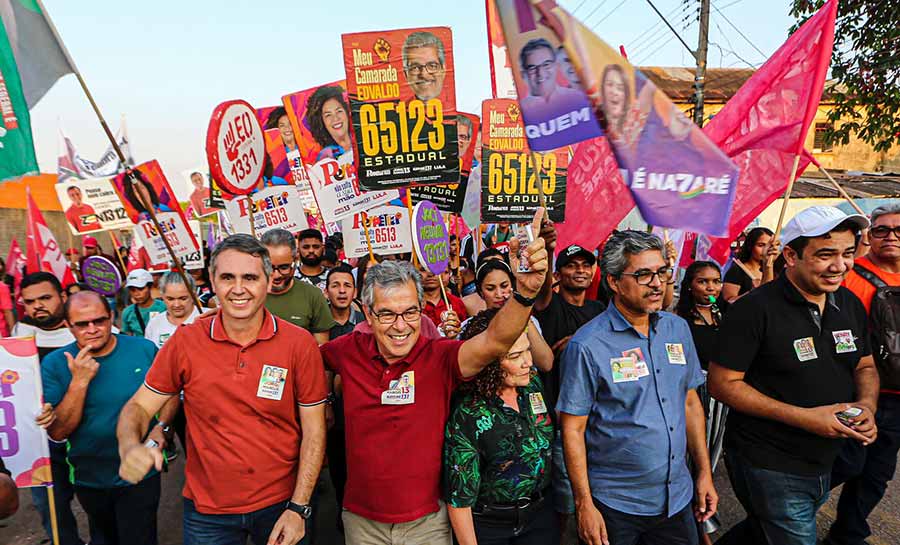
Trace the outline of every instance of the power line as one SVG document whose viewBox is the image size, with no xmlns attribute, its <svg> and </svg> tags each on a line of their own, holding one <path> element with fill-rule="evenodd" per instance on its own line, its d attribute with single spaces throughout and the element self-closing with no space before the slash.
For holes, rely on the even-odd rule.
<svg viewBox="0 0 900 545">
<path fill-rule="evenodd" d="M 585 17 L 581 20 L 586 22 L 589 18 L 595 14 L 607 1 L 608 0 L 601 0 L 599 4 Z"/>
<path fill-rule="evenodd" d="M 724 15 L 719 8 L 713 5 L 713 8 L 732 28 L 764 58 L 768 58 L 768 56 L 750 40 L 747 36 Z"/>
<path fill-rule="evenodd" d="M 587 1 L 588 0 L 582 0 L 578 5 L 571 13 L 574 15 Z"/>
<path fill-rule="evenodd" d="M 620 8 L 625 4 L 627 0 L 622 0 L 619 4 L 614 7 L 609 13 L 594 24 L 594 26 L 590 28 L 593 30 L 602 23 L 610 17 Z"/>
<path fill-rule="evenodd" d="M 660 40 L 666 38 L 669 34 L 670 30 L 666 25 L 664 19 L 657 24 L 661 25 L 658 31 L 647 39 L 631 48 L 635 54 L 639 54 L 657 46 L 660 42 Z M 687 25 L 683 24 L 691 19 L 691 12 L 686 12 L 687 2 L 681 5 L 683 17 L 677 22 L 682 24 L 682 31 L 687 29 Z M 666 18 L 667 19 L 673 15 L 671 12 Z"/>
<path fill-rule="evenodd" d="M 656 34 L 659 29 L 664 29 L 663 23 L 660 21 L 651 26 L 629 42 L 627 45 L 628 48 L 637 48 L 644 39 L 646 37 L 650 35 Z M 673 17 L 680 7 L 684 12 L 685 3 L 682 3 L 667 13 L 666 18 Z"/>
</svg>

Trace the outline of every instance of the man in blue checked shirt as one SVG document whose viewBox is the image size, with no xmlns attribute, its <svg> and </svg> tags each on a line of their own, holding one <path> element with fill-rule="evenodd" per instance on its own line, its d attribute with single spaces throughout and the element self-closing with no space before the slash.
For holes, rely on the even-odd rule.
<svg viewBox="0 0 900 545">
<path fill-rule="evenodd" d="M 565 458 L 573 489 L 580 538 L 589 545 L 635 545 L 694 545 L 698 543 L 697 521 L 704 521 L 716 512 L 718 497 L 714 487 L 706 444 L 704 412 L 695 388 L 705 382 L 687 322 L 661 309 L 666 284 L 674 272 L 666 265 L 664 244 L 658 237 L 640 231 L 626 231 L 615 234 L 606 244 L 601 259 L 603 281 L 613 304 L 575 333 L 562 357 L 560 397 L 556 408 L 561 414 Z M 692 477 L 688 468 L 688 451 L 697 474 Z"/>
</svg>

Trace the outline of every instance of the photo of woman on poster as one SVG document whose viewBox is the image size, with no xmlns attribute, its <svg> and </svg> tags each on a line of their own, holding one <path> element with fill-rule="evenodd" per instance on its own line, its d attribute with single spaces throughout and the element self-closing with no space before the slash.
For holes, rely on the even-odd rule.
<svg viewBox="0 0 900 545">
<path fill-rule="evenodd" d="M 284 107 L 277 107 L 270 112 L 265 124 L 264 129 L 278 129 L 286 152 L 290 152 L 298 149 L 296 138 L 288 116 Z"/>
<path fill-rule="evenodd" d="M 138 221 L 150 220 L 150 215 L 145 203 L 151 203 L 156 213 L 173 211 L 169 204 L 172 199 L 169 195 L 164 193 L 162 198 L 157 193 L 152 184 L 140 170 L 134 169 L 131 177 L 125 176 L 123 182 L 123 186 L 124 195 L 128 202 L 138 213 Z M 133 180 L 138 181 L 135 184 Z"/>
<path fill-rule="evenodd" d="M 322 148 L 316 158 L 316 162 L 326 157 L 336 159 L 345 153 L 352 150 L 352 142 L 350 134 L 350 124 L 349 107 L 344 96 L 344 89 L 338 86 L 324 86 L 319 88 L 310 96 L 304 121 L 309 128 L 314 139 Z"/>
</svg>

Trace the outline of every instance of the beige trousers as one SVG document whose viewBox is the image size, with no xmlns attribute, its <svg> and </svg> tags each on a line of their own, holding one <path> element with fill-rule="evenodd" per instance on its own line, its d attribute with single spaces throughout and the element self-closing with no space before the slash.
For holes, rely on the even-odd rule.
<svg viewBox="0 0 900 545">
<path fill-rule="evenodd" d="M 344 527 L 346 545 L 451 545 L 451 527 L 446 506 L 442 501 L 439 510 L 410 522 L 393 524 L 374 521 L 344 510 L 342 516 Z"/>
</svg>

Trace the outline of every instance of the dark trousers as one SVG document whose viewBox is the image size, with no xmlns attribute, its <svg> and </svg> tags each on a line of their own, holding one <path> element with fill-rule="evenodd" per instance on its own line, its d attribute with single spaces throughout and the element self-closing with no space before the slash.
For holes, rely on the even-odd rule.
<svg viewBox="0 0 900 545">
<path fill-rule="evenodd" d="M 481 516 L 473 511 L 474 530 L 479 545 L 558 545 L 560 536 L 558 518 L 553 508 L 552 502 L 548 498 L 543 501 L 541 506 L 525 516 L 519 523 L 494 520 L 489 516 Z"/>
<path fill-rule="evenodd" d="M 67 447 L 66 443 L 57 443 L 50 441 L 49 446 L 52 476 L 54 485 L 53 490 L 58 531 L 60 545 L 82 545 L 76 520 L 72 511 L 71 504 L 74 498 L 74 490 L 69 477 L 69 467 L 66 459 Z M 52 533 L 48 492 L 45 487 L 35 487 L 31 489 L 33 504 L 38 511 L 44 528 L 48 537 L 52 538 Z M 97 531 L 92 531 L 91 542 L 97 545 L 103 545 L 102 538 Z"/>
<path fill-rule="evenodd" d="M 878 428 L 878 437 L 872 445 L 865 447 L 855 440 L 847 440 L 832 469 L 831 480 L 832 487 L 844 484 L 838 505 L 836 519 L 829 532 L 828 542 L 835 545 L 863 545 L 872 532 L 866 520 L 884 495 L 888 484 L 895 472 L 900 444 L 900 396 L 885 394 L 880 397 L 876 420 Z"/>
<path fill-rule="evenodd" d="M 627 514 L 609 507 L 594 499 L 594 503 L 603 517 L 611 545 L 683 545 L 698 545 L 698 539 L 697 524 L 693 516 L 692 508 L 690 504 L 670 518 L 664 514 L 652 516 L 646 516 Z"/>
<path fill-rule="evenodd" d="M 717 541 L 716 545 L 816 545 L 816 513 L 828 498 L 830 475 L 802 476 L 755 467 L 734 452 L 726 451 L 725 459 L 730 479 L 735 495 L 747 513 L 747 518 L 733 527 Z"/>
<path fill-rule="evenodd" d="M 328 469 L 330 477 L 336 493 L 337 511 L 339 518 L 342 511 L 343 500 L 347 479 L 345 429 L 334 426 L 327 434 L 326 452 L 328 460 Z"/>
<path fill-rule="evenodd" d="M 157 474 L 135 485 L 106 489 L 101 489 L 79 486 L 75 486 L 75 492 L 88 517 L 90 525 L 101 533 L 106 545 L 157 545 L 157 514 L 161 489 L 161 477 Z"/>
<path fill-rule="evenodd" d="M 197 511 L 193 502 L 185 497 L 184 502 L 184 524 L 183 541 L 184 545 L 245 545 L 248 537 L 256 545 L 266 545 L 270 535 L 277 521 L 285 509 L 285 502 L 280 502 L 265 508 L 246 514 L 204 514 Z M 297 545 L 309 545 L 309 528 L 307 534 Z"/>
</svg>

